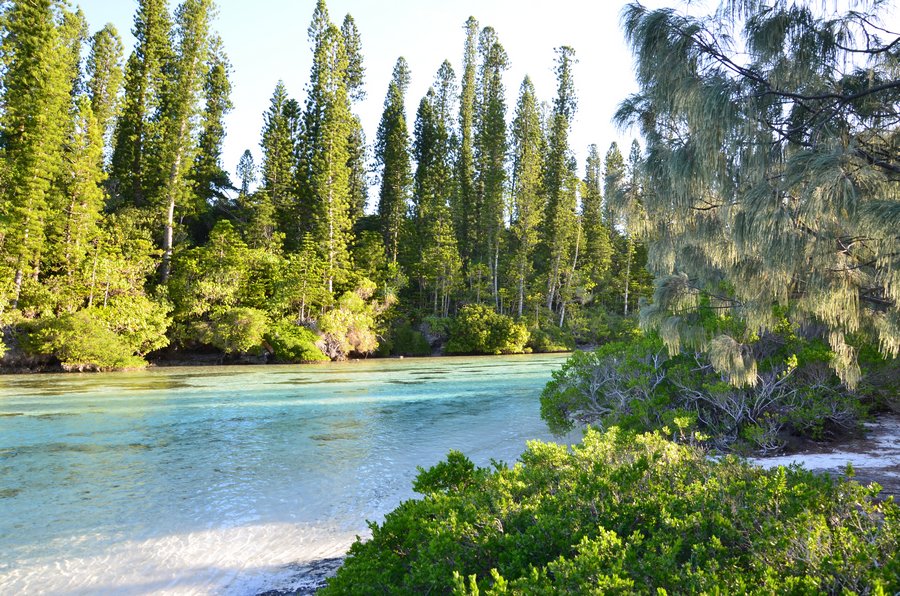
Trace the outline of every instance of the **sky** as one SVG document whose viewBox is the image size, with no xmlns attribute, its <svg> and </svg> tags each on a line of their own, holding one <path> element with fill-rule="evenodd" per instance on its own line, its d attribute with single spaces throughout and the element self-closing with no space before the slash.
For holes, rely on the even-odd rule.
<svg viewBox="0 0 900 596">
<path fill-rule="evenodd" d="M 618 131 L 611 121 L 619 102 L 638 89 L 632 73 L 632 57 L 621 32 L 619 18 L 625 2 L 605 0 L 327 0 L 330 19 L 339 26 L 346 13 L 352 15 L 360 32 L 366 73 L 366 100 L 356 107 L 370 145 L 374 140 L 394 62 L 402 55 L 409 64 L 412 76 L 406 107 L 408 125 L 411 131 L 418 103 L 432 83 L 440 63 L 449 58 L 459 78 L 462 68 L 464 25 L 469 16 L 475 16 L 481 26 L 494 26 L 511 62 L 505 79 L 508 116 L 511 120 L 522 79 L 529 74 L 542 101 L 551 102 L 555 94 L 554 49 L 565 44 L 574 48 L 578 62 L 575 74 L 578 109 L 570 142 L 582 169 L 589 144 L 597 144 L 602 156 L 611 142 L 617 141 L 625 154 L 636 131 Z M 248 148 L 260 164 L 259 140 L 264 116 L 277 81 L 283 80 L 291 96 L 303 104 L 313 56 L 306 33 L 317 0 L 217 0 L 218 12 L 211 26 L 220 34 L 232 65 L 233 109 L 226 120 L 227 132 L 222 159 L 224 169 L 236 179 L 234 172 L 240 155 Z M 71 0 L 83 9 L 93 32 L 109 21 L 117 27 L 129 54 L 133 46 L 132 26 L 138 0 Z M 650 8 L 677 4 L 678 0 L 644 0 Z"/>
</svg>

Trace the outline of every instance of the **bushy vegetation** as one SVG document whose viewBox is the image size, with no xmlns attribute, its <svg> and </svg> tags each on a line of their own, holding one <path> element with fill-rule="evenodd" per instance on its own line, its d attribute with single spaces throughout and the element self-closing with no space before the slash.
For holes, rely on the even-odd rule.
<svg viewBox="0 0 900 596">
<path fill-rule="evenodd" d="M 506 354 L 523 353 L 530 334 L 524 324 L 515 322 L 511 317 L 497 313 L 491 307 L 475 304 L 464 306 L 451 324 L 449 340 L 445 349 L 448 354 Z"/>
<path fill-rule="evenodd" d="M 118 296 L 111 299 L 107 305 L 85 309 L 22 326 L 23 334 L 22 347 L 25 353 L 31 356 L 45 356 L 58 360 L 65 370 L 80 371 L 101 371 L 141 367 L 147 365 L 142 356 L 167 344 L 165 331 L 169 323 L 167 316 L 168 308 L 143 296 Z"/>
<path fill-rule="evenodd" d="M 279 363 L 304 363 L 328 361 L 330 360 L 316 345 L 320 338 L 317 334 L 307 328 L 296 324 L 290 321 L 281 321 L 271 326 L 266 336 L 266 340 L 269 344 L 274 354 L 275 361 Z"/>
<path fill-rule="evenodd" d="M 835 356 L 821 339 L 803 339 L 782 325 L 782 334 L 765 336 L 752 344 L 754 361 L 759 364 L 752 383 L 735 384 L 726 374 L 718 372 L 711 361 L 716 353 L 686 352 L 670 358 L 662 341 L 653 335 L 628 342 L 611 342 L 592 352 L 576 352 L 554 376 L 541 395 L 541 415 L 555 433 L 565 433 L 578 426 L 621 427 L 641 431 L 667 428 L 671 436 L 679 440 L 706 444 L 721 450 L 768 452 L 781 450 L 792 437 L 821 439 L 854 431 L 876 397 L 866 387 L 850 390 L 828 365 Z M 865 378 L 876 378 L 891 365 L 875 353 L 862 360 Z"/>
<path fill-rule="evenodd" d="M 566 352 L 575 349 L 575 341 L 571 334 L 569 334 L 558 328 L 550 327 L 546 329 L 536 328 L 529 330 L 530 335 L 526 346 L 534 352 L 541 353 Z"/>
<path fill-rule="evenodd" d="M 264 339 L 269 325 L 267 314 L 259 309 L 243 307 L 236 307 L 213 313 L 208 324 L 200 323 L 195 335 L 201 342 L 215 347 L 226 354 L 258 354 L 262 352 Z"/>
<path fill-rule="evenodd" d="M 829 593 L 890 594 L 900 590 L 900 509 L 892 500 L 876 502 L 877 485 L 866 487 L 793 468 L 766 471 L 729 456 L 714 462 L 696 448 L 671 443 L 658 434 L 633 434 L 614 428 L 605 433 L 589 430 L 581 444 L 572 448 L 533 441 L 514 467 L 496 463 L 493 470 L 477 468 L 460 453 L 451 452 L 446 461 L 420 473 L 413 487 L 425 497 L 404 502 L 380 524 L 371 523 L 372 539 L 354 544 L 343 566 L 323 594 L 512 594 L 703 593 L 802 594 Z"/>
<path fill-rule="evenodd" d="M 408 321 L 402 321 L 393 327 L 388 338 L 382 341 L 378 352 L 383 355 L 406 356 L 430 356 L 433 352 L 431 344 L 423 332 L 412 327 Z"/>
</svg>

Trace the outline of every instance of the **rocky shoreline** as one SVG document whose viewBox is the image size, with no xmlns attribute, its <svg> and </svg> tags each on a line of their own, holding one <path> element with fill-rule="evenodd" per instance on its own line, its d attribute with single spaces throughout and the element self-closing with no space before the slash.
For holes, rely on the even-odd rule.
<svg viewBox="0 0 900 596">
<path fill-rule="evenodd" d="M 288 581 L 289 587 L 285 589 L 274 589 L 259 593 L 257 596 L 308 596 L 314 594 L 326 585 L 327 579 L 335 575 L 344 561 L 344 557 L 332 557 L 290 566 L 291 577 Z"/>
</svg>

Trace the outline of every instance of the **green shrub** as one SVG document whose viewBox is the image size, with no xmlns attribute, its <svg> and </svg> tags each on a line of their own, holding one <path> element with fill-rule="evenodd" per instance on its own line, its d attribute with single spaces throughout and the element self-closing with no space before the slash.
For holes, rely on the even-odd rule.
<svg viewBox="0 0 900 596">
<path fill-rule="evenodd" d="M 208 324 L 204 324 L 200 329 L 199 337 L 202 342 L 215 347 L 223 351 L 227 354 L 234 354 L 261 353 L 264 340 L 269 324 L 267 313 L 258 309 L 242 307 L 237 307 L 215 313 Z"/>
<path fill-rule="evenodd" d="M 409 324 L 404 324 L 394 329 L 391 340 L 391 354 L 395 355 L 412 356 L 429 356 L 432 352 L 430 345 L 424 334 L 417 330 L 412 328 Z"/>
<path fill-rule="evenodd" d="M 712 366 L 707 355 L 700 353 L 684 353 L 669 358 L 661 341 L 655 337 L 644 337 L 628 342 L 609 343 L 592 352 L 576 352 L 553 376 L 541 395 L 541 413 L 553 433 L 565 433 L 579 426 L 596 425 L 602 427 L 617 425 L 629 430 L 644 431 L 667 429 L 672 437 L 689 442 L 700 441 L 722 451 L 774 452 L 783 449 L 790 435 L 818 439 L 855 430 L 866 411 L 859 394 L 849 391 L 819 358 L 800 359 L 795 355 L 799 350 L 780 360 L 773 356 L 761 360 L 755 384 L 736 387 Z M 672 421 L 686 416 L 696 422 L 683 430 Z"/>
<path fill-rule="evenodd" d="M 303 363 L 329 361 L 330 359 L 316 346 L 319 336 L 312 331 L 289 321 L 282 321 L 273 325 L 269 330 L 265 338 L 272 348 L 274 352 L 276 362 L 283 363 Z"/>
<path fill-rule="evenodd" d="M 550 327 L 545 329 L 539 328 L 530 329 L 530 337 L 528 345 L 534 353 L 554 353 L 571 351 L 575 349 L 575 339 L 571 334 L 557 327 Z"/>
<path fill-rule="evenodd" d="M 141 355 L 166 347 L 169 343 L 166 332 L 170 322 L 167 315 L 170 309 L 169 305 L 160 303 L 141 295 L 121 295 L 110 298 L 106 306 L 96 309 L 98 319 L 109 329 L 118 335 L 131 347 L 136 354 Z"/>
<path fill-rule="evenodd" d="M 644 339 L 638 342 L 611 342 L 592 352 L 575 352 L 558 371 L 554 371 L 552 378 L 543 391 L 541 397 L 541 415 L 553 433 L 564 434 L 576 427 L 597 424 L 603 426 L 617 425 L 638 431 L 655 430 L 661 426 L 659 413 L 669 405 L 668 395 L 660 385 L 665 378 L 665 352 L 661 342 L 654 339 Z"/>
<path fill-rule="evenodd" d="M 130 344 L 125 336 L 120 336 L 108 328 L 98 309 L 85 309 L 74 313 L 40 321 L 32 332 L 28 333 L 21 346 L 28 354 L 51 356 L 59 360 L 64 369 L 70 371 L 104 371 L 144 367 L 147 363 L 140 357 L 135 355 L 136 350 L 134 345 Z"/>
<path fill-rule="evenodd" d="M 474 304 L 463 307 L 451 324 L 450 335 L 446 348 L 447 354 L 511 354 L 524 352 L 530 335 L 525 325 L 516 322 L 510 317 L 497 313 L 486 305 Z"/>
<path fill-rule="evenodd" d="M 118 295 L 110 298 L 105 306 L 98 306 L 55 317 L 49 317 L 21 326 L 25 332 L 21 348 L 31 356 L 49 356 L 59 360 L 64 369 L 82 371 L 94 370 L 103 371 L 147 366 L 142 355 L 169 345 L 165 334 L 170 322 L 168 316 L 169 306 L 140 295 Z"/>
<path fill-rule="evenodd" d="M 346 292 L 339 298 L 335 307 L 320 317 L 318 323 L 324 337 L 320 343 L 325 354 L 335 360 L 344 360 L 352 353 L 366 355 L 374 352 L 379 348 L 377 319 L 380 311 L 392 305 L 392 299 L 387 299 L 383 305 L 372 298 L 376 288 L 374 282 L 364 278 L 358 282 L 356 290 Z"/>
<path fill-rule="evenodd" d="M 798 468 L 763 470 L 730 456 L 713 462 L 696 449 L 671 443 L 657 434 L 634 435 L 614 428 L 605 433 L 590 430 L 575 448 L 532 441 L 514 468 L 496 464 L 493 469 L 479 469 L 460 454 L 452 452 L 447 461 L 419 474 L 415 487 L 425 498 L 404 502 L 380 524 L 371 523 L 372 539 L 352 545 L 347 560 L 321 594 L 575 594 L 744 593 L 763 594 L 864 593 L 891 594 L 900 590 L 900 508 L 891 501 L 874 501 L 878 489 L 814 474 Z"/>
</svg>

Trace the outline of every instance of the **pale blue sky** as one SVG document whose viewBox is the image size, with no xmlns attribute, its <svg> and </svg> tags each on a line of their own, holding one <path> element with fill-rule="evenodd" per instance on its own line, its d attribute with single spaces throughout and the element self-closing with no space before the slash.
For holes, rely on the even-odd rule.
<svg viewBox="0 0 900 596">
<path fill-rule="evenodd" d="M 542 100 L 551 101 L 555 93 L 554 48 L 565 44 L 574 47 L 579 62 L 574 73 L 579 104 L 571 142 L 582 170 L 589 143 L 597 143 L 602 154 L 613 140 L 617 140 L 626 154 L 633 133 L 620 134 L 610 122 L 618 103 L 637 88 L 632 75 L 632 61 L 619 27 L 619 13 L 626 2 L 602 0 L 327 0 L 331 20 L 339 25 L 346 13 L 352 14 L 360 31 L 365 62 L 367 99 L 358 108 L 369 143 L 374 139 L 393 65 L 401 54 L 408 60 L 413 75 L 406 106 L 411 130 L 418 102 L 428 89 L 442 60 L 449 59 L 460 76 L 464 37 L 463 25 L 470 15 L 477 17 L 481 26 L 493 25 L 512 62 L 505 81 L 510 118 L 523 76 L 530 75 Z M 218 14 L 212 27 L 221 35 L 233 67 L 233 111 L 228 118 L 223 164 L 233 177 L 237 161 L 245 149 L 250 149 L 259 163 L 259 141 L 262 118 L 277 80 L 283 79 L 291 96 L 302 102 L 312 60 L 306 32 L 316 0 L 218 0 Z M 131 31 L 137 0 L 70 0 L 82 7 L 93 31 L 110 21 L 118 28 L 129 53 L 133 44 Z M 676 5 L 679 1 L 651 0 L 643 3 L 651 6 Z"/>
</svg>

